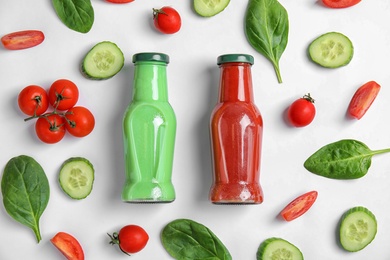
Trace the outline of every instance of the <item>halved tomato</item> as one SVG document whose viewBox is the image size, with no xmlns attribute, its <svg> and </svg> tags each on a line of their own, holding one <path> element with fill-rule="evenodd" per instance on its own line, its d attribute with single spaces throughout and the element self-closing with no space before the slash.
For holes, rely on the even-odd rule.
<svg viewBox="0 0 390 260">
<path fill-rule="evenodd" d="M 59 232 L 50 240 L 55 247 L 69 260 L 84 260 L 84 253 L 82 248 L 78 240 L 71 235 L 67 233 L 63 232 Z"/>
<path fill-rule="evenodd" d="M 280 214 L 286 221 L 290 221 L 295 219 L 299 217 L 309 210 L 316 200 L 318 193 L 317 191 L 310 191 L 298 197 L 292 201 L 282 210 Z"/>
<path fill-rule="evenodd" d="M 332 8 L 346 8 L 357 4 L 362 1 L 360 0 L 322 0 L 325 6 Z"/>
<path fill-rule="evenodd" d="M 120 4 L 125 3 L 129 3 L 135 1 L 133 0 L 105 0 L 108 2 Z"/>
<path fill-rule="evenodd" d="M 45 37 L 42 31 L 36 30 L 24 30 L 26 31 L 21 31 L 15 32 L 5 35 L 1 38 L 1 41 L 5 48 L 11 50 L 17 50 L 29 48 L 33 47 L 40 44 L 44 41 Z"/>
<path fill-rule="evenodd" d="M 380 90 L 381 86 L 377 83 L 374 81 L 369 81 L 357 89 L 355 93 L 350 102 L 348 109 L 348 114 L 352 117 L 357 119 L 360 120 L 370 107 L 373 102 L 378 94 Z"/>
</svg>

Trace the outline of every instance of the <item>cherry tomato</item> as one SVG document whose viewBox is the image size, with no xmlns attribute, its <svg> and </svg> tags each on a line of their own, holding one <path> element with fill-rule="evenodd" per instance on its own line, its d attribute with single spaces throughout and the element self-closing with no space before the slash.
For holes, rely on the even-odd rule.
<svg viewBox="0 0 390 260">
<path fill-rule="evenodd" d="M 112 3 L 115 3 L 120 4 L 125 3 L 129 3 L 135 1 L 133 0 L 105 0 Z"/>
<path fill-rule="evenodd" d="M 289 121 L 293 126 L 297 127 L 301 127 L 306 126 L 312 122 L 315 116 L 316 112 L 316 110 L 314 104 L 314 99 L 309 95 L 311 94 L 306 94 L 306 95 L 299 99 L 293 102 L 290 106 L 287 112 L 287 116 Z"/>
<path fill-rule="evenodd" d="M 122 252 L 128 255 L 136 253 L 142 250 L 146 245 L 149 239 L 147 232 L 141 227 L 137 225 L 127 225 L 120 229 L 119 234 L 115 232 L 113 235 L 109 235 L 111 239 L 110 244 L 118 244 Z"/>
<path fill-rule="evenodd" d="M 64 232 L 59 232 L 50 240 L 55 247 L 69 260 L 84 260 L 84 253 L 82 247 L 76 238 L 69 234 Z"/>
<path fill-rule="evenodd" d="M 360 0 L 322 0 L 323 4 L 328 7 L 333 8 L 346 8 L 357 4 L 362 1 Z"/>
<path fill-rule="evenodd" d="M 381 86 L 377 83 L 374 81 L 369 81 L 357 89 L 357 90 L 351 100 L 348 109 L 348 114 L 352 117 L 358 119 L 358 120 L 363 117 L 363 116 L 370 107 L 373 102 L 378 94 L 380 90 Z"/>
<path fill-rule="evenodd" d="M 316 200 L 318 193 L 317 191 L 310 191 L 298 197 L 291 202 L 282 210 L 280 214 L 286 221 L 290 221 L 295 219 L 299 217 L 309 210 Z"/>
<path fill-rule="evenodd" d="M 39 117 L 36 122 L 35 127 L 36 133 L 39 139 L 43 142 L 50 144 L 56 143 L 63 139 L 64 136 L 66 132 L 64 118 L 57 114 L 49 114 L 51 115 L 43 116 Z"/>
<path fill-rule="evenodd" d="M 17 50 L 29 48 L 33 47 L 40 44 L 44 41 L 45 38 L 44 33 L 38 30 L 24 30 L 26 31 L 21 31 L 15 32 L 5 35 L 1 38 L 1 41 L 5 48 L 9 50 Z"/>
<path fill-rule="evenodd" d="M 31 116 L 40 115 L 47 111 L 49 105 L 47 92 L 41 87 L 36 85 L 30 85 L 26 87 L 19 93 L 18 98 L 18 105 L 21 111 L 27 115 Z"/>
<path fill-rule="evenodd" d="M 79 96 L 79 91 L 77 86 L 72 81 L 65 79 L 59 79 L 54 82 L 51 86 L 49 90 L 48 97 L 49 95 L 49 102 L 55 109 L 62 110 L 67 110 L 71 108 L 77 103 Z"/>
<path fill-rule="evenodd" d="M 76 106 L 70 109 L 65 113 L 66 123 L 65 125 L 68 132 L 74 136 L 79 137 L 83 137 L 91 133 L 94 128 L 95 124 L 95 120 L 93 115 L 87 108 L 79 106 Z"/>
<path fill-rule="evenodd" d="M 175 33 L 179 31 L 181 27 L 181 18 L 178 12 L 173 8 L 171 7 L 165 6 L 160 9 L 153 9 L 153 19 L 155 27 L 157 30 L 165 34 L 171 34 Z"/>
</svg>

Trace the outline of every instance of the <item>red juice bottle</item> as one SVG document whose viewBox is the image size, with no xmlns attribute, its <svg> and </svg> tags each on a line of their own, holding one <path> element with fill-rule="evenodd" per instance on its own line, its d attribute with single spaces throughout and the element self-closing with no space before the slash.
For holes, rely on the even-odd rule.
<svg viewBox="0 0 390 260">
<path fill-rule="evenodd" d="M 213 182 L 210 191 L 209 197 L 212 203 L 219 204 L 260 204 L 263 200 L 263 193 L 259 182 L 260 174 L 263 122 L 262 117 L 258 109 L 254 103 L 251 70 L 254 60 L 251 55 L 241 54 L 226 54 L 218 57 L 218 63 L 220 70 L 219 100 L 211 115 L 210 125 L 211 151 L 213 159 Z"/>
</svg>

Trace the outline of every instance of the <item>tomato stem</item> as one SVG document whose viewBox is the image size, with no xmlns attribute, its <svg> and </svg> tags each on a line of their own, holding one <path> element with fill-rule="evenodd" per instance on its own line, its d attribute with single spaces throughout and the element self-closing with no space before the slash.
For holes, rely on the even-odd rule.
<svg viewBox="0 0 390 260">
<path fill-rule="evenodd" d="M 315 103 L 315 101 L 310 95 L 310 93 L 308 93 L 304 95 L 303 98 L 308 101 L 312 103 Z"/>
<path fill-rule="evenodd" d="M 131 255 L 123 250 L 120 245 L 119 236 L 117 232 L 115 232 L 111 235 L 107 233 L 107 235 L 111 238 L 111 242 L 110 240 L 109 244 L 114 245 L 118 245 L 121 251 L 125 254 L 129 256 L 131 256 Z"/>
</svg>

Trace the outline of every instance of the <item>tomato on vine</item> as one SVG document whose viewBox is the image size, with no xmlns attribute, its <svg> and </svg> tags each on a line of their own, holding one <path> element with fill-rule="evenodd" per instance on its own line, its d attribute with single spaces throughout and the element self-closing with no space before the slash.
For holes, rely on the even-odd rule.
<svg viewBox="0 0 390 260">
<path fill-rule="evenodd" d="M 68 110 L 65 114 L 65 118 L 66 122 L 65 126 L 67 131 L 72 135 L 78 137 L 82 137 L 86 136 L 91 133 L 94 128 L 95 124 L 95 120 L 93 114 L 87 108 L 80 106 L 75 106 Z"/>
<path fill-rule="evenodd" d="M 48 100 L 48 96 L 46 90 L 41 87 L 37 85 L 30 85 L 26 87 L 19 93 L 18 98 L 18 105 L 21 111 L 27 115 L 30 116 L 37 116 L 42 114 L 47 111 L 49 104 Z"/>
<path fill-rule="evenodd" d="M 153 21 L 156 29 L 161 32 L 165 34 L 171 34 L 175 33 L 179 31 L 181 27 L 181 18 L 179 13 L 173 8 L 168 6 L 165 6 L 159 9 L 153 9 Z"/>
<path fill-rule="evenodd" d="M 314 99 L 309 95 L 311 94 L 307 94 L 303 96 L 304 97 L 298 99 L 292 103 L 288 109 L 287 114 L 288 121 L 294 126 L 297 127 L 303 127 L 309 125 L 313 120 L 315 116 L 316 112 L 316 110 L 314 104 Z"/>
<path fill-rule="evenodd" d="M 128 255 L 136 253 L 142 250 L 146 245 L 149 239 L 147 232 L 141 227 L 137 225 L 127 225 L 120 229 L 119 233 L 116 232 L 112 235 L 108 234 L 111 239 L 110 244 L 114 245 L 118 245 L 122 252 Z"/>
<path fill-rule="evenodd" d="M 65 135 L 66 131 L 65 130 L 65 122 L 62 116 L 61 116 L 57 114 L 48 114 L 50 115 L 40 116 L 37 120 L 35 126 L 35 130 L 38 137 L 41 141 L 45 143 L 52 144 L 56 143 L 63 139 Z"/>
<path fill-rule="evenodd" d="M 50 87 L 48 95 L 49 97 L 49 102 L 56 110 L 60 110 L 62 111 L 67 110 L 71 108 L 76 105 L 77 102 L 79 97 L 79 92 L 78 88 L 75 83 L 69 80 L 65 79 L 59 79 L 52 83 L 51 87 Z"/>
</svg>

